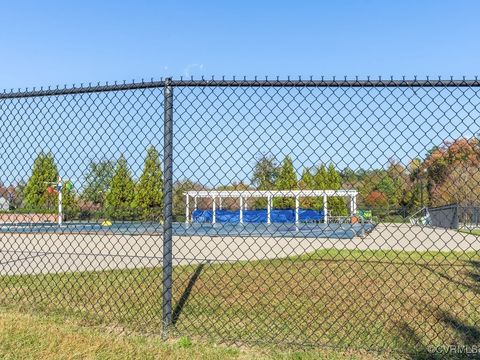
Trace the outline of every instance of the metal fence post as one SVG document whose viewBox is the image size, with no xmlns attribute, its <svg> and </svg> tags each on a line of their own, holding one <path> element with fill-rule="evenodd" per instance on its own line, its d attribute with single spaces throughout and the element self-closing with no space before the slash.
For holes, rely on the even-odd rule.
<svg viewBox="0 0 480 360">
<path fill-rule="evenodd" d="M 172 321 L 172 223 L 173 219 L 172 208 L 173 182 L 173 89 L 170 78 L 165 79 L 164 94 L 164 215 L 163 238 L 163 277 L 162 308 L 163 330 L 163 336 L 168 338 L 168 331 Z"/>
</svg>

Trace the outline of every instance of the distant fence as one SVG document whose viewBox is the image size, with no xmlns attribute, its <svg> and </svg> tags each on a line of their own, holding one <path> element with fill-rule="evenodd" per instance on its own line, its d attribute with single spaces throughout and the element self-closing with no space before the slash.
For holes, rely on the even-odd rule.
<svg viewBox="0 0 480 360">
<path fill-rule="evenodd" d="M 448 229 L 459 229 L 459 215 L 458 217 L 459 205 L 457 204 L 451 204 L 447 205 L 438 207 L 428 208 L 428 210 L 430 217 L 432 226 L 437 227 Z"/>
<path fill-rule="evenodd" d="M 430 208 L 428 210 L 431 221 L 431 226 L 449 229 L 458 229 L 463 227 L 470 228 L 476 228 L 480 227 L 480 206 L 471 206 L 455 204 L 451 204 L 443 206 Z"/>
<path fill-rule="evenodd" d="M 52 222 L 52 223 L 57 221 L 57 215 L 53 214 L 38 214 L 34 213 L 28 214 L 3 213 L 2 213 L 0 215 L 0 223 L 39 223 Z"/>
<path fill-rule="evenodd" d="M 458 211 L 458 218 L 460 227 L 471 228 L 480 228 L 480 206 L 459 206 Z"/>
</svg>

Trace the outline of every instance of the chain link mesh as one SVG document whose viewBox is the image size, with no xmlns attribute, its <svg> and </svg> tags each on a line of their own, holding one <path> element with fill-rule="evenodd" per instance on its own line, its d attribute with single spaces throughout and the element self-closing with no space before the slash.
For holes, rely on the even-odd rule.
<svg viewBox="0 0 480 360">
<path fill-rule="evenodd" d="M 158 333 L 166 329 L 177 335 L 189 335 L 230 342 L 349 347 L 415 352 L 448 344 L 471 345 L 479 343 L 480 205 L 479 82 L 475 81 L 357 81 L 175 80 L 168 83 L 173 93 L 173 184 L 164 181 L 165 167 L 165 82 L 158 82 L 5 93 L 0 96 L 1 139 L 0 164 L 0 303 L 9 307 L 79 318 L 86 323 L 115 327 L 123 331 Z M 165 289 L 164 235 L 170 228 L 172 235 L 172 288 Z M 171 289 L 172 309 L 164 305 Z M 171 210 L 173 224 L 166 221 Z"/>
</svg>

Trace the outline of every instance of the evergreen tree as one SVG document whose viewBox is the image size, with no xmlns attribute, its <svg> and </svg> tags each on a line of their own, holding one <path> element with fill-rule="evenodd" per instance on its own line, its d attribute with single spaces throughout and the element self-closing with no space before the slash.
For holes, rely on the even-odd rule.
<svg viewBox="0 0 480 360">
<path fill-rule="evenodd" d="M 147 154 L 145 160 L 143 172 L 136 186 L 135 196 L 133 205 L 135 209 L 141 211 L 143 219 L 149 220 L 160 219 L 162 215 L 163 189 L 163 176 L 161 167 L 159 154 L 153 145 L 147 149 Z"/>
<path fill-rule="evenodd" d="M 327 171 L 324 165 L 322 163 L 317 169 L 314 175 L 314 185 L 316 190 L 325 190 L 328 188 L 327 183 Z M 312 200 L 313 207 L 314 209 L 319 210 L 323 210 L 323 198 L 321 197 L 317 197 Z"/>
<path fill-rule="evenodd" d="M 329 214 L 333 216 L 344 216 L 348 215 L 348 213 L 345 198 L 341 197 L 330 197 L 327 202 Z M 333 164 L 330 164 L 327 171 L 326 184 L 329 190 L 341 190 L 341 178 L 340 174 L 336 170 Z"/>
<path fill-rule="evenodd" d="M 37 209 L 37 210 L 49 208 L 53 210 L 55 202 L 55 194 L 47 192 L 49 186 L 56 187 L 50 184 L 49 183 L 58 181 L 58 173 L 52 153 L 45 154 L 43 152 L 38 155 L 33 164 L 32 174 L 27 183 L 24 190 L 24 203 L 26 208 L 33 209 Z"/>
<path fill-rule="evenodd" d="M 311 190 L 315 189 L 315 184 L 314 177 L 311 172 L 309 168 L 305 168 L 303 171 L 300 182 L 299 181 L 299 186 L 301 190 Z M 300 204 L 301 208 L 307 209 L 311 209 L 314 208 L 314 203 L 315 199 L 310 197 L 301 197 Z"/>
<path fill-rule="evenodd" d="M 284 160 L 278 172 L 278 176 L 276 180 L 275 185 L 276 190 L 294 190 L 298 188 L 297 181 L 297 177 L 293 166 L 293 162 L 289 155 Z M 274 198 L 273 205 L 275 208 L 284 209 L 293 209 L 295 205 L 295 200 L 291 197 L 286 198 L 278 197 L 279 198 Z"/>
<path fill-rule="evenodd" d="M 106 203 L 108 214 L 114 219 L 124 219 L 132 216 L 132 205 L 134 198 L 135 185 L 133 180 L 125 157 L 122 155 L 118 161 L 116 166 L 114 175 L 112 179 L 109 191 L 106 197 Z"/>
<path fill-rule="evenodd" d="M 259 190 L 271 190 L 275 189 L 275 184 L 278 174 L 278 165 L 274 157 L 266 155 L 262 155 L 257 161 L 254 170 L 252 180 L 253 185 Z M 254 207 L 258 209 L 265 209 L 267 206 L 267 199 L 261 198 L 256 198 L 254 201 Z"/>
</svg>

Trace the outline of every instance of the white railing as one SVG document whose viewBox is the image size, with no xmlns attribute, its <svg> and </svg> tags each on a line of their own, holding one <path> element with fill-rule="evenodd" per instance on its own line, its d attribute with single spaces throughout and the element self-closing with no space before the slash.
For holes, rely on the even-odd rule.
<svg viewBox="0 0 480 360">
<path fill-rule="evenodd" d="M 419 210 L 410 216 L 409 219 L 411 225 L 419 225 L 424 226 L 429 224 L 430 220 L 430 216 L 427 207 L 424 207 Z M 416 216 L 419 214 L 423 213 L 425 210 L 425 215 L 423 216 Z"/>
</svg>

